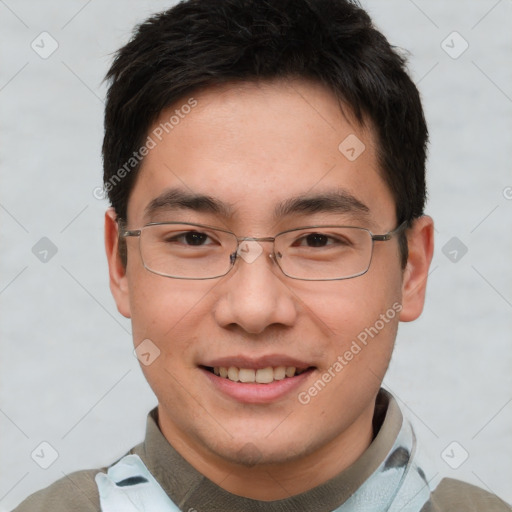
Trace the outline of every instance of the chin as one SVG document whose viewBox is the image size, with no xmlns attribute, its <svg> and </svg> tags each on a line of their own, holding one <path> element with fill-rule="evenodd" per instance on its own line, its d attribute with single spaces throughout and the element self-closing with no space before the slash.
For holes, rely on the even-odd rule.
<svg viewBox="0 0 512 512">
<path fill-rule="evenodd" d="M 321 442 L 313 443 L 308 439 L 297 437 L 292 437 L 287 430 L 284 435 L 275 435 L 275 432 L 269 435 L 274 438 L 270 440 L 268 434 L 260 436 L 244 436 L 236 439 L 230 438 L 226 443 L 219 443 L 219 439 L 203 439 L 204 444 L 208 450 L 218 457 L 228 462 L 246 467 L 252 467 L 256 465 L 276 465 L 288 463 L 305 456 L 312 452 L 322 444 Z"/>
</svg>

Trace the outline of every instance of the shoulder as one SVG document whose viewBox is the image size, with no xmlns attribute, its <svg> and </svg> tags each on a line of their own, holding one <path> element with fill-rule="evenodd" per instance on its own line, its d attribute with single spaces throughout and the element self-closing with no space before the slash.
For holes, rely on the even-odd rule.
<svg viewBox="0 0 512 512">
<path fill-rule="evenodd" d="M 465 482 L 448 478 L 444 478 L 433 492 L 430 501 L 423 507 L 422 512 L 450 512 L 455 510 L 458 512 L 512 512 L 512 507 L 493 494 Z"/>
<path fill-rule="evenodd" d="M 100 502 L 98 488 L 95 478 L 98 473 L 106 473 L 110 467 L 111 467 L 128 454 L 136 454 L 144 458 L 144 443 L 139 443 L 124 455 L 108 466 L 92 469 L 77 471 L 64 476 L 47 487 L 40 490 L 30 495 L 11 512 L 101 512 Z"/>
<path fill-rule="evenodd" d="M 49 486 L 34 493 L 24 500 L 13 512 L 68 512 L 72 510 L 78 512 L 97 512 L 101 511 L 95 476 L 101 469 L 92 469 L 72 473 L 58 480 Z"/>
</svg>

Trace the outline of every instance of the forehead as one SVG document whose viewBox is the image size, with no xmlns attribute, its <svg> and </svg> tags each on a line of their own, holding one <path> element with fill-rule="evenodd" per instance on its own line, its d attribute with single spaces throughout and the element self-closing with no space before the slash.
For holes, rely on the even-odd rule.
<svg viewBox="0 0 512 512">
<path fill-rule="evenodd" d="M 371 129 L 361 127 L 346 108 L 341 109 L 335 96 L 320 84 L 302 81 L 227 84 L 202 91 L 179 101 L 171 108 L 163 111 L 148 133 L 153 143 L 140 168 L 128 205 L 128 219 L 131 224 L 143 222 L 149 206 L 169 191 L 178 189 L 189 194 L 207 196 L 227 206 L 233 223 L 252 223 L 254 227 L 262 226 L 282 210 L 282 206 L 301 197 L 324 196 L 339 192 L 356 200 L 368 208 L 369 222 L 376 225 L 381 221 L 387 224 L 394 222 L 394 202 L 379 170 L 374 137 Z"/>
</svg>

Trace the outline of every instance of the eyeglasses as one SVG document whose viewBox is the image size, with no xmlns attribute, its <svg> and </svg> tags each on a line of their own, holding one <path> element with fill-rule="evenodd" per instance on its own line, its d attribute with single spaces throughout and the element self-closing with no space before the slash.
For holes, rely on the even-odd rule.
<svg viewBox="0 0 512 512">
<path fill-rule="evenodd" d="M 273 242 L 273 250 L 269 255 L 287 277 L 300 280 L 317 281 L 339 280 L 352 278 L 365 274 L 369 269 L 372 258 L 374 242 L 388 241 L 403 231 L 407 226 L 406 220 L 395 229 L 384 234 L 377 235 L 364 228 L 348 226 L 325 225 L 301 227 L 284 231 L 272 237 L 255 238 L 251 237 L 239 237 L 229 231 L 200 224 L 171 222 L 160 222 L 150 223 L 137 230 L 121 230 L 121 237 L 139 237 L 139 249 L 143 264 L 148 271 L 166 277 L 178 279 L 212 279 L 224 276 L 232 269 L 240 257 L 250 264 L 264 251 L 259 242 Z"/>
</svg>

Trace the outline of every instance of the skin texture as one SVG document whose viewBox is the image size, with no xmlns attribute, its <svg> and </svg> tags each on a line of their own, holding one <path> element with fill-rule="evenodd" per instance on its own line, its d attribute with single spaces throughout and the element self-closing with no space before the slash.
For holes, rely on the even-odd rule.
<svg viewBox="0 0 512 512">
<path fill-rule="evenodd" d="M 240 259 L 228 275 L 212 280 L 175 280 L 153 274 L 143 267 L 136 238 L 127 238 L 128 262 L 125 270 L 118 255 L 118 236 L 115 212 L 108 210 L 105 217 L 106 247 L 110 271 L 110 285 L 120 313 L 132 320 L 135 347 L 148 337 L 161 351 L 159 358 L 142 369 L 158 399 L 160 428 L 173 447 L 200 472 L 230 492 L 260 500 L 281 499 L 317 486 L 352 464 L 371 443 L 374 402 L 392 353 L 399 321 L 413 321 L 422 312 L 428 269 L 433 253 L 433 220 L 421 216 L 408 231 L 409 258 L 406 270 L 401 269 L 397 238 L 376 244 L 370 269 L 364 276 L 342 281 L 312 282 L 288 279 L 268 256 L 272 244 L 263 243 L 264 252 L 251 264 Z M 231 84 L 194 93 L 197 104 L 146 156 L 129 199 L 127 227 L 134 230 L 151 221 L 186 221 L 218 226 L 242 236 L 270 237 L 286 229 L 343 219 L 344 224 L 365 227 L 378 235 L 396 228 L 394 201 L 379 172 L 373 134 L 342 114 L 334 96 L 320 85 L 303 81 Z M 279 355 L 289 356 L 316 368 L 296 390 L 268 404 L 244 404 L 219 392 L 198 366 L 219 357 L 245 356 L 252 358 Z M 276 219 L 273 215 L 275 205 L 292 197 L 343 189 L 370 208 L 367 215 L 326 213 L 298 214 Z M 185 209 L 158 213 L 147 219 L 143 209 L 170 186 L 209 195 L 232 206 L 232 213 L 227 217 Z M 371 326 L 396 302 L 403 308 L 306 406 L 297 399 L 298 392 L 308 390 L 366 328 Z M 339 143 L 352 133 L 365 143 L 366 150 L 352 163 L 338 149 Z M 154 127 L 169 118 L 176 106 L 161 114 Z"/>
</svg>

